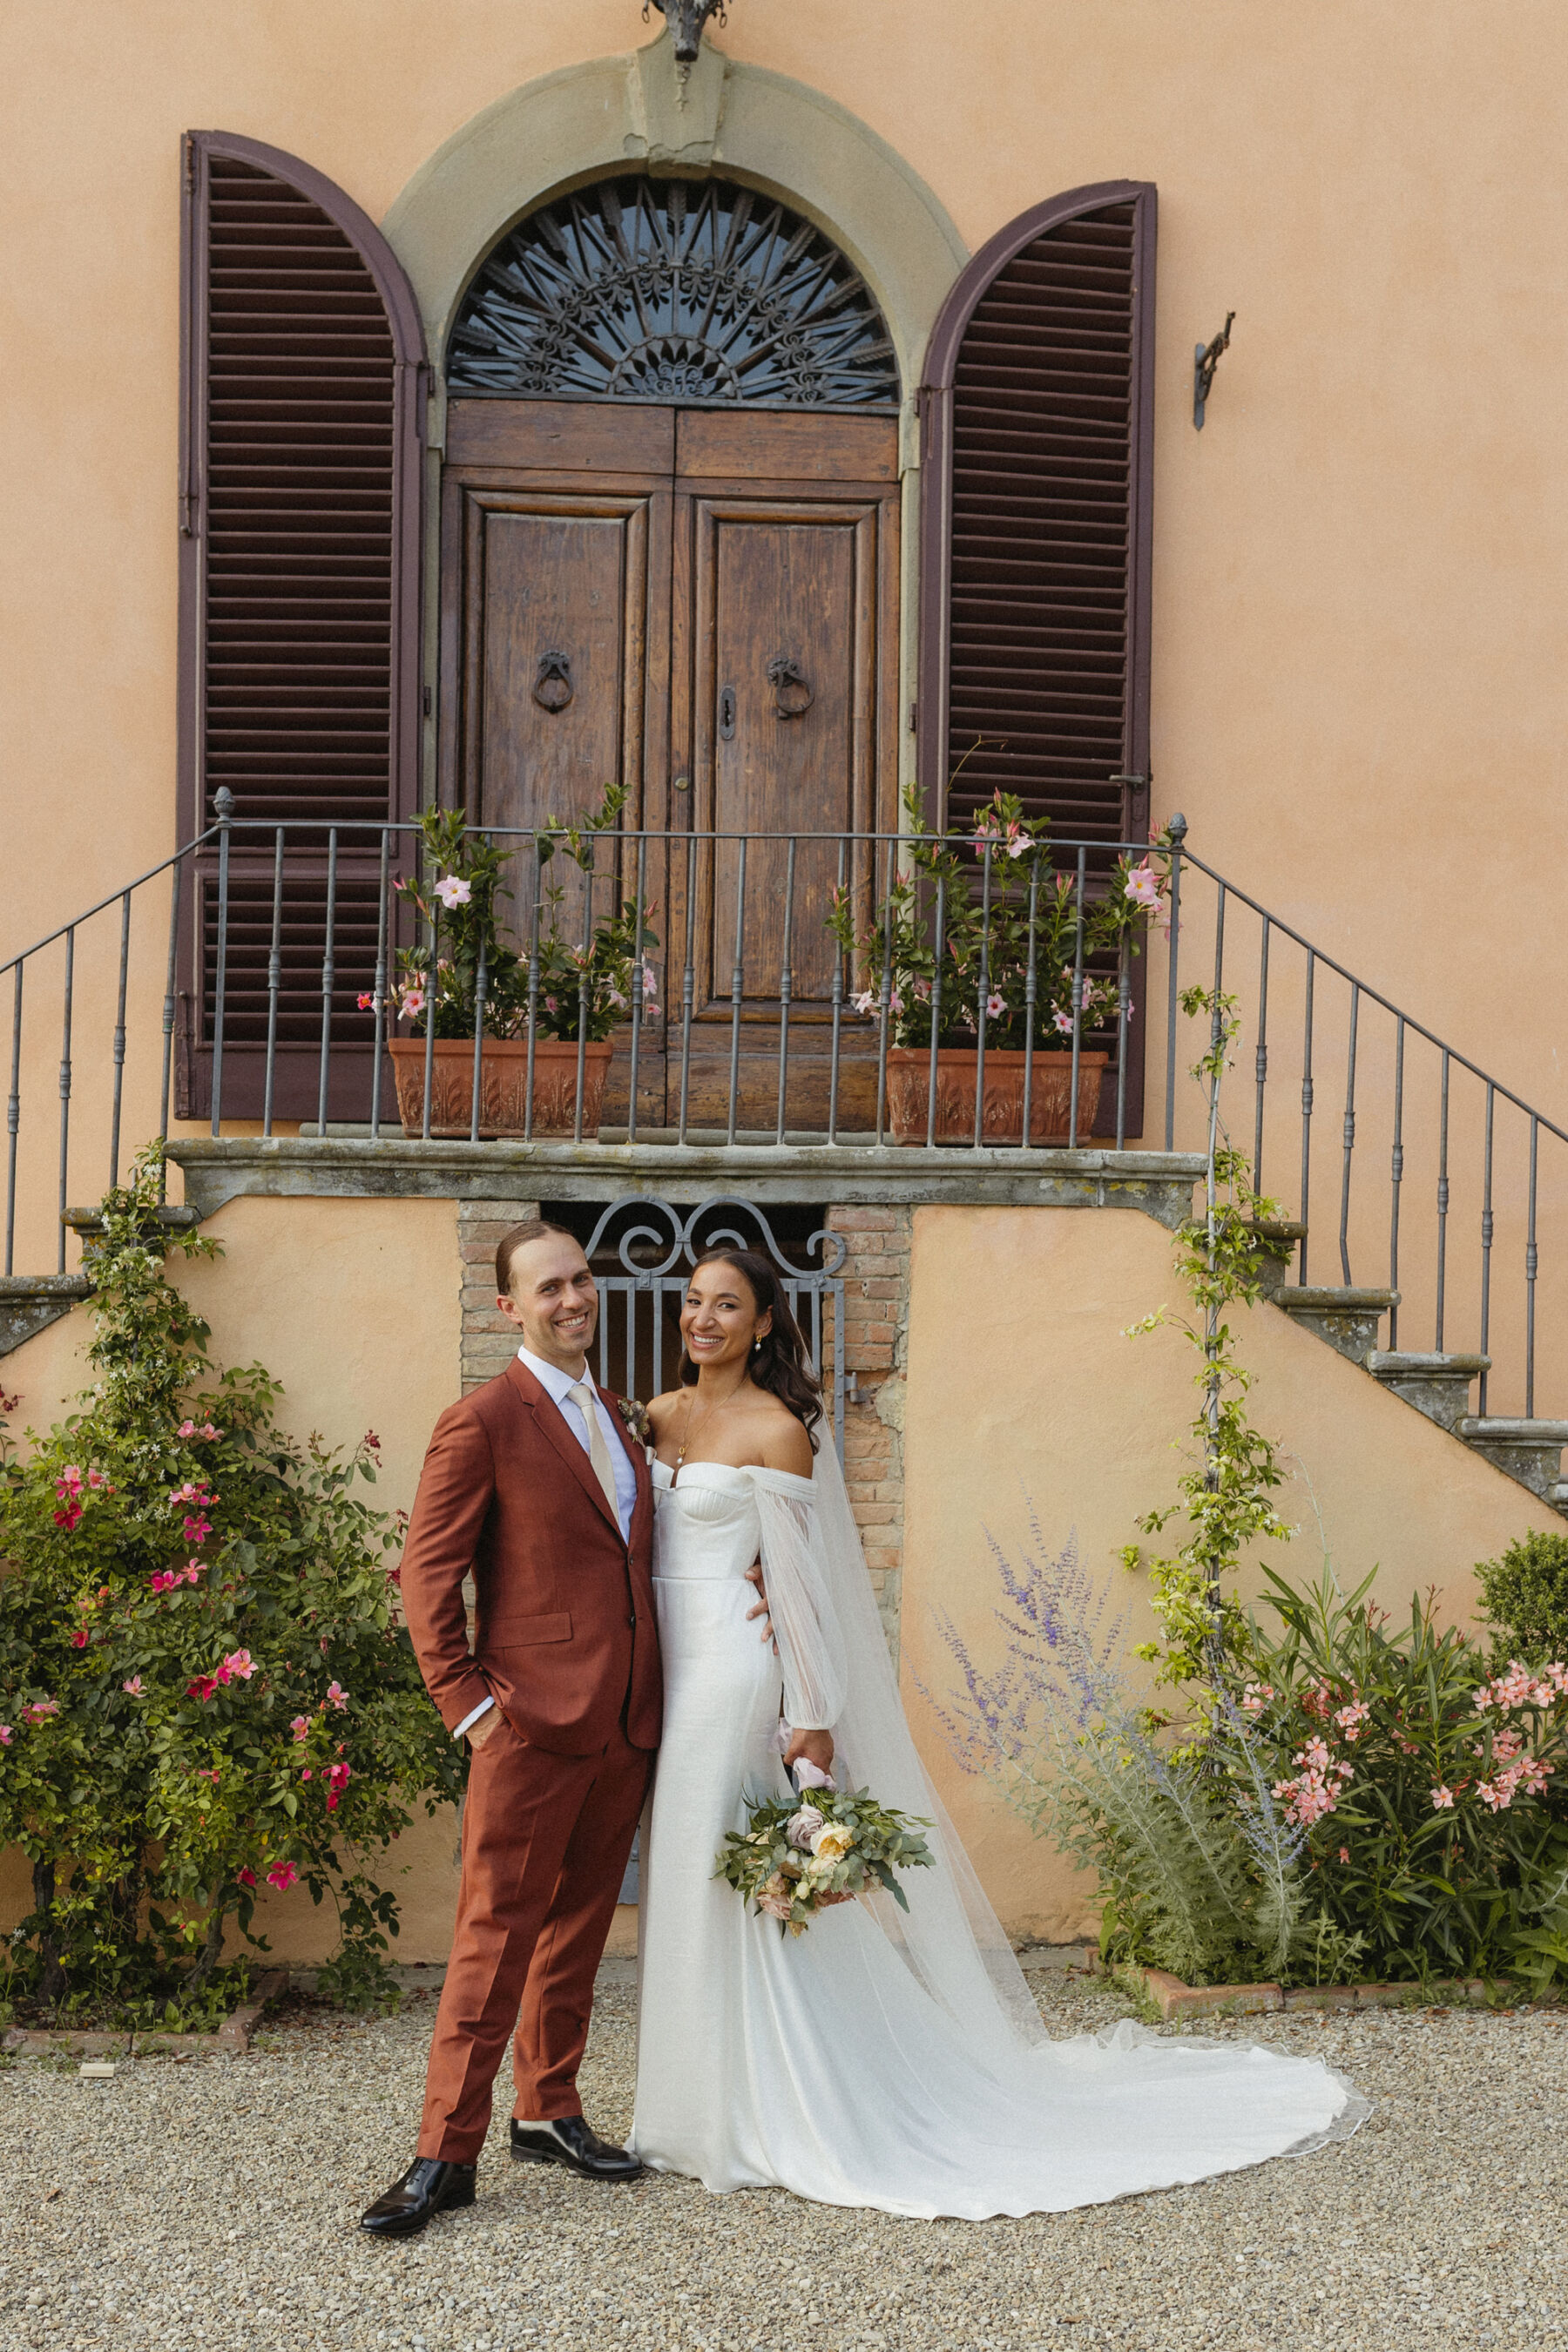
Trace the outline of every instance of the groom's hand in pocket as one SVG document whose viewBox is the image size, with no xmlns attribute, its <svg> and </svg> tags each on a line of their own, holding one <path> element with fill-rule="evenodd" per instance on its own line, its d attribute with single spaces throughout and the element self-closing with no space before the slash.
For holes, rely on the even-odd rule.
<svg viewBox="0 0 1568 2352">
<path fill-rule="evenodd" d="M 466 1735 L 471 1751 L 476 1752 L 493 1736 L 500 1722 L 500 1710 L 493 1703 L 470 1727 Z"/>
<path fill-rule="evenodd" d="M 771 1615 L 763 1580 L 762 1563 L 760 1558 L 746 1572 L 746 1579 L 755 1587 L 758 1596 L 757 1603 L 747 1612 L 747 1622 L 761 1617 L 764 1622 L 760 1638 L 763 1643 L 772 1640 L 774 1655 L 778 1654 L 776 1638 L 773 1638 Z"/>
</svg>

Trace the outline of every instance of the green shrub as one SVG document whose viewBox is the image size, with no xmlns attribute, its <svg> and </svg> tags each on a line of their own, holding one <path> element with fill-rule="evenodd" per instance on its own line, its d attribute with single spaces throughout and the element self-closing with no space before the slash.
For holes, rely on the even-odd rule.
<svg viewBox="0 0 1568 2352">
<path fill-rule="evenodd" d="M 1568 1535 L 1534 1531 L 1509 1545 L 1500 1559 L 1478 1563 L 1476 1570 L 1482 1596 L 1482 1612 L 1500 1657 L 1540 1664 L 1568 1658 Z"/>
<path fill-rule="evenodd" d="M 384 1990 L 386 1938 L 396 1932 L 396 1901 L 365 1865 L 413 1817 L 457 1793 L 460 1759 L 428 1702 L 395 1604 L 395 1528 L 354 1491 L 375 1475 L 374 1435 L 345 1458 L 312 1441 L 301 1450 L 275 1425 L 276 1382 L 259 1367 L 210 1375 L 206 1327 L 164 1275 L 164 1251 L 212 1256 L 215 1242 L 157 1225 L 159 1154 L 152 1150 L 103 1204 L 103 1232 L 89 1244 L 97 1381 L 73 1416 L 0 1467 L 0 1843 L 18 1845 L 32 1863 L 35 1910 L 13 1936 L 4 1996 L 151 2023 L 209 2011 L 228 1996 L 219 1959 L 230 1919 L 248 1938 L 259 1886 L 302 1885 L 338 1906 L 342 1943 L 327 1979 L 350 1997 Z"/>
</svg>

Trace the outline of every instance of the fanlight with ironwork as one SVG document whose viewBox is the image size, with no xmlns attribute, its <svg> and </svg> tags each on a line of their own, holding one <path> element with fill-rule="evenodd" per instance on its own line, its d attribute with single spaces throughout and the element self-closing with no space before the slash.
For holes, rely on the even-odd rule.
<svg viewBox="0 0 1568 2352">
<path fill-rule="evenodd" d="M 871 410 L 897 406 L 900 383 L 895 354 L 873 296 L 829 239 L 777 201 L 731 183 L 652 180 L 641 175 L 587 186 L 530 215 L 488 255 L 465 299 L 448 343 L 447 384 L 454 394 Z"/>
</svg>

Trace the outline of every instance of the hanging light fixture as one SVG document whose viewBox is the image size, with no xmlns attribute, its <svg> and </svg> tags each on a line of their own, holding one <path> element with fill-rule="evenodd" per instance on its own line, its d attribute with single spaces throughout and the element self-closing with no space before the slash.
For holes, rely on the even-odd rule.
<svg viewBox="0 0 1568 2352">
<path fill-rule="evenodd" d="M 698 58 L 703 31 L 710 18 L 714 16 L 721 26 L 727 23 L 726 0 L 656 0 L 667 22 L 673 45 L 676 64 L 687 70 Z M 642 15 L 645 22 L 649 21 L 651 0 L 643 0 Z"/>
</svg>

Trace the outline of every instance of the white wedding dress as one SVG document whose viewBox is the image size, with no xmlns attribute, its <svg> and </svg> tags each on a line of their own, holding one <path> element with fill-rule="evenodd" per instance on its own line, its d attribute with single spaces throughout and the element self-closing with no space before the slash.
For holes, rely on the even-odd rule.
<svg viewBox="0 0 1568 2352">
<path fill-rule="evenodd" d="M 900 1703 L 842 1478 L 829 1439 L 811 1480 L 766 1470 L 688 1463 L 678 1477 L 656 1462 L 655 1578 L 666 1687 L 664 1731 L 642 1843 L 637 2080 L 632 2144 L 648 2166 L 697 2178 L 715 2192 L 773 2184 L 818 2200 L 918 2217 L 980 2218 L 1069 2209 L 1229 2171 L 1348 2135 L 1368 2108 L 1332 2070 L 1254 2044 L 1163 2038 L 1125 2023 L 1097 2036 L 1053 2042 L 916 1756 Z M 744 1826 L 743 1793 L 789 1793 L 776 1742 L 782 1704 L 790 1723 L 835 1729 L 837 1785 L 868 1785 L 880 1801 L 935 1819 L 936 1867 L 904 1874 L 908 1918 L 885 1895 L 830 1909 L 794 1939 L 712 1874 L 725 1831 Z M 781 1655 L 761 1640 L 745 1572 L 761 1553 Z"/>
</svg>

